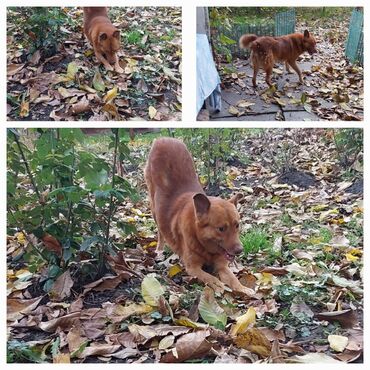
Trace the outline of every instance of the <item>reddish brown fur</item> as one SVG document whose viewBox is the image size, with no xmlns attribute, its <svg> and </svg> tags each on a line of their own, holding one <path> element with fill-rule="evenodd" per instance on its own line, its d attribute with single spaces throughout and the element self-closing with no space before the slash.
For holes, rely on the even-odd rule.
<svg viewBox="0 0 370 370">
<path fill-rule="evenodd" d="M 301 72 L 296 62 L 297 58 L 306 51 L 312 54 L 317 52 L 315 39 L 306 29 L 303 34 L 297 33 L 276 37 L 265 36 L 259 37 L 255 35 L 244 35 L 240 38 L 239 43 L 241 48 L 246 48 L 251 49 L 252 52 L 251 56 L 254 72 L 252 81 L 255 88 L 256 86 L 256 79 L 258 71 L 262 67 L 266 73 L 266 83 L 271 87 L 271 76 L 274 64 L 279 61 L 285 62 L 288 73 L 290 72 L 289 67 L 290 66 L 295 70 L 299 77 L 300 84 L 303 80 Z"/>
<path fill-rule="evenodd" d="M 115 69 L 117 73 L 122 73 L 123 71 L 119 64 L 117 53 L 120 48 L 120 32 L 109 20 L 106 7 L 84 7 L 84 33 L 92 45 L 97 59 L 104 65 L 107 70 L 111 70 Z M 113 63 L 114 69 L 112 66 Z"/>
<path fill-rule="evenodd" d="M 199 183 L 191 156 L 185 145 L 179 140 L 167 138 L 163 138 L 155 140 L 150 152 L 145 170 L 145 179 L 148 187 L 152 213 L 158 227 L 158 252 L 162 251 L 165 242 L 180 256 L 188 273 L 218 290 L 223 290 L 225 283 L 234 290 L 248 294 L 253 294 L 252 290 L 242 285 L 228 267 L 228 258 L 241 252 L 242 248 L 239 238 L 239 215 L 236 209 L 236 204 L 241 197 L 239 193 L 228 201 L 215 197 L 207 197 Z M 221 280 L 201 269 L 205 265 L 213 265 Z"/>
</svg>

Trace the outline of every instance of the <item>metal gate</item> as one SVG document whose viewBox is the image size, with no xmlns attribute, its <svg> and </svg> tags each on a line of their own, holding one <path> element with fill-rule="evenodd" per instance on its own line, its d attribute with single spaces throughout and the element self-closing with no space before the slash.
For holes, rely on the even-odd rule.
<svg viewBox="0 0 370 370">
<path fill-rule="evenodd" d="M 255 34 L 259 36 L 279 36 L 287 34 L 294 33 L 296 22 L 296 13 L 294 8 L 287 11 L 278 13 L 274 16 L 274 19 L 267 23 L 263 24 L 234 24 L 230 29 L 222 26 L 217 27 L 216 42 L 218 46 L 222 45 L 219 50 L 222 54 L 222 48 L 226 48 L 230 52 L 233 57 L 244 57 L 249 55 L 249 51 L 240 49 L 239 46 L 239 38 L 244 34 Z"/>
<path fill-rule="evenodd" d="M 294 8 L 284 12 L 278 13 L 275 16 L 275 36 L 280 36 L 293 33 L 295 32 L 296 17 L 296 13 Z"/>
<path fill-rule="evenodd" d="M 358 63 L 363 66 L 363 26 L 364 18 L 362 9 L 357 9 L 357 8 L 353 10 L 349 27 L 348 37 L 346 46 L 345 55 L 352 63 Z"/>
</svg>

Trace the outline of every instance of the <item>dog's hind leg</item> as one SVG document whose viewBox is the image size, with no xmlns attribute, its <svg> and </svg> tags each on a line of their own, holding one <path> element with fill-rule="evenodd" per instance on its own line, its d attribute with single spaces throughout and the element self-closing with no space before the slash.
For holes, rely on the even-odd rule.
<svg viewBox="0 0 370 370">
<path fill-rule="evenodd" d="M 259 68 L 258 62 L 254 60 L 253 63 L 253 74 L 252 81 L 253 87 L 257 87 L 257 83 L 256 80 Z"/>
<path fill-rule="evenodd" d="M 265 80 L 269 87 L 273 86 L 272 85 L 271 78 L 273 67 L 272 65 L 268 65 L 265 70 L 266 74 L 266 78 Z"/>
<path fill-rule="evenodd" d="M 298 75 L 300 83 L 302 84 L 304 83 L 303 81 L 302 74 L 296 62 L 297 61 L 288 61 L 289 65 L 293 68 Z"/>
</svg>

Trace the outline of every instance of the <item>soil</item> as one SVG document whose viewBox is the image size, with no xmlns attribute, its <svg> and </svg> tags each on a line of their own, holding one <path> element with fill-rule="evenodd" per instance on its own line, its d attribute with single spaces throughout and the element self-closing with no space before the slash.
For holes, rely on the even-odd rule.
<svg viewBox="0 0 370 370">
<path fill-rule="evenodd" d="M 300 188 L 306 189 L 310 187 L 310 186 L 314 186 L 316 181 L 314 176 L 311 173 L 305 172 L 300 171 L 294 168 L 291 168 L 278 177 L 278 181 L 281 183 L 285 183 L 289 185 L 294 185 Z"/>
<path fill-rule="evenodd" d="M 357 179 L 350 187 L 345 190 L 348 192 L 354 194 L 363 194 L 363 186 L 364 186 L 363 182 L 363 178 L 359 178 L 361 179 Z"/>
</svg>

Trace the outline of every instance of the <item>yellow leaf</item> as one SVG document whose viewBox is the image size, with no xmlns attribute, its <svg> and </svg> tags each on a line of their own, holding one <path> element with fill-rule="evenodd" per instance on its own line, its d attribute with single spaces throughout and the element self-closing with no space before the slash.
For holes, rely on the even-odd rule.
<svg viewBox="0 0 370 370">
<path fill-rule="evenodd" d="M 154 106 L 149 106 L 149 110 L 148 112 L 150 119 L 153 119 L 156 115 L 157 111 L 156 108 L 152 107 Z"/>
<path fill-rule="evenodd" d="M 171 266 L 168 272 L 168 276 L 171 278 L 178 274 L 178 273 L 182 272 L 182 270 L 179 264 L 178 264 Z"/>
<path fill-rule="evenodd" d="M 320 212 L 328 208 L 328 205 L 326 204 L 320 204 L 315 206 L 314 206 L 310 209 L 315 212 Z"/>
<path fill-rule="evenodd" d="M 66 77 L 70 80 L 74 80 L 76 74 L 79 68 L 77 64 L 74 62 L 72 62 L 68 64 Z"/>
<path fill-rule="evenodd" d="M 262 283 L 267 285 L 271 283 L 273 278 L 273 275 L 271 273 L 263 272 L 262 273 L 262 277 L 261 281 Z"/>
<path fill-rule="evenodd" d="M 237 318 L 236 322 L 231 329 L 230 334 L 232 336 L 243 333 L 247 330 L 249 325 L 254 324 L 256 320 L 256 312 L 254 308 L 250 307 L 247 312 L 243 315 Z"/>
<path fill-rule="evenodd" d="M 118 91 L 117 87 L 115 87 L 113 88 L 107 92 L 108 93 L 104 96 L 103 101 L 107 103 L 110 103 L 116 98 Z"/>
<path fill-rule="evenodd" d="M 151 248 L 155 248 L 157 245 L 157 241 L 153 241 L 147 244 L 143 247 L 145 250 Z"/>
<path fill-rule="evenodd" d="M 322 213 L 321 214 L 319 217 L 319 221 L 321 222 L 327 218 L 329 217 L 327 216 L 334 215 L 339 214 L 339 213 L 338 209 L 333 209 L 326 211 Z"/>
<path fill-rule="evenodd" d="M 29 102 L 27 101 L 22 101 L 20 107 L 20 114 L 19 112 L 20 117 L 27 117 L 29 114 Z"/>
<path fill-rule="evenodd" d="M 176 325 L 188 327 L 197 329 L 201 328 L 205 328 L 209 326 L 208 325 L 200 323 L 195 322 L 186 317 L 182 316 L 178 318 L 180 319 L 176 319 L 175 322 Z"/>
<path fill-rule="evenodd" d="M 199 180 L 202 185 L 206 185 L 208 181 L 207 178 L 208 177 L 204 175 L 200 175 L 199 178 Z"/>
<path fill-rule="evenodd" d="M 346 253 L 345 256 L 348 262 L 353 262 L 358 260 L 359 258 L 359 257 L 351 255 L 350 253 Z"/>
<path fill-rule="evenodd" d="M 329 335 L 328 337 L 328 341 L 330 346 L 334 351 L 339 352 L 343 352 L 347 345 L 349 340 L 348 339 L 347 337 L 338 335 Z"/>
<path fill-rule="evenodd" d="M 264 358 L 268 357 L 271 353 L 271 344 L 264 334 L 260 330 L 256 328 L 251 328 L 253 329 L 249 329 L 244 333 L 239 335 L 233 339 L 237 347 L 245 349 L 257 354 Z"/>
<path fill-rule="evenodd" d="M 24 245 L 26 241 L 26 237 L 25 237 L 24 233 L 20 232 L 16 234 L 16 237 L 19 244 Z"/>
</svg>

